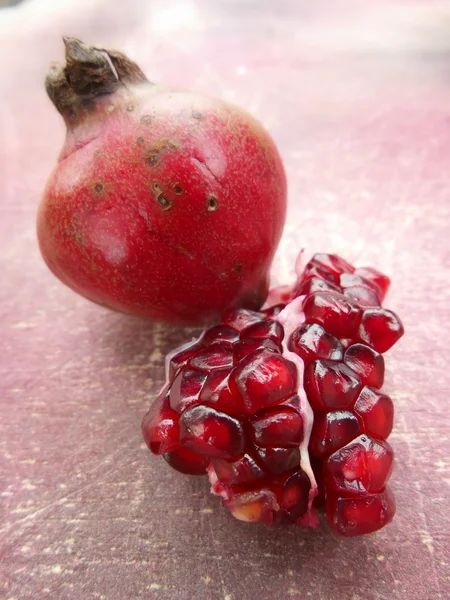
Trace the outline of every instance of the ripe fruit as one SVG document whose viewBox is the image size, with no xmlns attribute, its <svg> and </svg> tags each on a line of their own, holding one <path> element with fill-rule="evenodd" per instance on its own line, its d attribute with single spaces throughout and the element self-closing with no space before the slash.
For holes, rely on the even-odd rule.
<svg viewBox="0 0 450 600">
<path fill-rule="evenodd" d="M 197 340 L 177 350 L 168 360 L 167 382 L 155 404 L 144 418 L 142 428 L 145 440 L 153 453 L 163 455 L 172 467 L 184 473 L 199 474 L 208 473 L 214 494 L 218 494 L 235 517 L 242 520 L 314 526 L 317 522 L 316 508 L 323 499 L 328 520 L 336 532 L 348 536 L 373 532 L 387 524 L 395 514 L 395 501 L 387 485 L 393 466 L 393 451 L 387 440 L 393 426 L 393 402 L 380 388 L 384 379 L 384 360 L 381 354 L 402 336 L 403 328 L 396 314 L 379 306 L 390 281 L 373 269 L 356 269 L 336 255 L 318 254 L 309 262 L 286 298 L 286 303 L 257 312 L 243 309 L 229 309 L 223 315 L 220 324 L 209 329 Z M 357 287 L 361 301 L 347 295 L 346 290 Z"/>
<path fill-rule="evenodd" d="M 93 48 L 71 38 L 65 38 L 67 64 L 52 66 L 46 81 L 47 92 L 67 125 L 67 137 L 57 165 L 50 177 L 39 209 L 37 229 L 41 252 L 48 266 L 65 284 L 89 299 L 114 309 L 157 320 L 183 324 L 212 322 L 228 307 L 237 306 L 259 309 L 267 294 L 268 271 L 283 228 L 286 205 L 286 180 L 280 157 L 270 136 L 257 121 L 239 108 L 201 94 L 167 89 L 149 82 L 136 64 L 117 51 Z"/>
</svg>

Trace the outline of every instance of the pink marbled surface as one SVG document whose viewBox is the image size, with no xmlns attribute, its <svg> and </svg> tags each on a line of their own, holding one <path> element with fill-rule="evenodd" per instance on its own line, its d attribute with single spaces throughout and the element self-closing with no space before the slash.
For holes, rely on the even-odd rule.
<svg viewBox="0 0 450 600">
<path fill-rule="evenodd" d="M 450 596 L 449 549 L 449 419 L 446 407 L 450 385 L 448 366 L 450 171 L 450 79 L 450 2 L 327 2 L 247 0 L 143 1 L 82 0 L 59 2 L 30 0 L 19 7 L 0 10 L 0 270 L 0 353 L 0 598 L 23 600 L 133 599 L 160 600 L 443 600 Z M 236 522 L 209 493 L 206 480 L 180 476 L 146 452 L 140 436 L 140 419 L 163 380 L 163 354 L 188 337 L 189 332 L 146 323 L 102 310 L 75 295 L 52 278 L 38 255 L 33 226 L 38 199 L 63 138 L 62 122 L 43 93 L 42 81 L 50 59 L 62 57 L 62 33 L 124 49 L 137 59 L 151 78 L 211 92 L 247 107 L 267 125 L 280 147 L 288 172 L 290 205 L 286 232 L 274 266 L 274 281 L 289 277 L 297 249 L 335 251 L 360 264 L 371 263 L 389 273 L 394 281 L 387 304 L 402 315 L 408 334 L 388 355 L 386 388 L 396 403 L 396 426 L 391 438 L 398 459 L 392 482 L 399 508 L 395 522 L 380 533 L 361 539 L 337 539 L 322 522 L 318 530 L 272 529 Z"/>
</svg>

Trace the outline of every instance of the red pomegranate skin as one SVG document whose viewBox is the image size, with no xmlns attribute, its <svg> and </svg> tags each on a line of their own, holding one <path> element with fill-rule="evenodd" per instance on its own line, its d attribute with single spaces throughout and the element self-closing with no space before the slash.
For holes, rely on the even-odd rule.
<svg viewBox="0 0 450 600">
<path fill-rule="evenodd" d="M 258 122 L 242 110 L 223 101 L 196 93 L 167 89 L 141 80 L 138 84 L 118 85 L 114 91 L 77 104 L 75 110 L 58 107 L 67 124 L 67 136 L 59 161 L 49 179 L 38 211 L 37 232 L 42 256 L 51 270 L 61 281 L 86 298 L 110 308 L 154 320 L 182 324 L 195 324 L 213 321 L 230 305 L 259 309 L 267 294 L 269 269 L 283 229 L 286 207 L 286 180 L 280 156 L 270 136 Z M 77 40 L 66 40 L 66 55 L 76 51 Z"/>
</svg>

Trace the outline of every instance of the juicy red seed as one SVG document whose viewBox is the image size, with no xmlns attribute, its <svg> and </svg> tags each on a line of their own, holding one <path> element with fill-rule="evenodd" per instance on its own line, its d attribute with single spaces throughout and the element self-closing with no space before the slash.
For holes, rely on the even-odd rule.
<svg viewBox="0 0 450 600">
<path fill-rule="evenodd" d="M 354 410 L 362 419 L 366 433 L 374 437 L 381 439 L 386 439 L 392 432 L 394 411 L 393 403 L 390 397 L 370 387 L 366 386 L 362 390 L 354 406 Z"/>
<path fill-rule="evenodd" d="M 254 444 L 261 446 L 295 447 L 299 445 L 303 438 L 303 421 L 299 414 L 292 410 L 280 410 L 270 409 L 257 416 L 252 418 L 249 423 L 249 433 Z"/>
<path fill-rule="evenodd" d="M 176 449 L 179 445 L 179 429 L 178 427 L 179 415 L 168 406 L 163 406 L 159 411 L 155 413 L 151 409 L 144 417 L 142 423 L 142 431 L 145 442 L 153 454 L 163 454 Z"/>
<path fill-rule="evenodd" d="M 289 342 L 289 349 L 302 358 L 306 364 L 316 359 L 342 360 L 343 356 L 343 349 L 339 340 L 327 332 L 322 326 L 315 323 L 304 324 L 294 331 Z"/>
<path fill-rule="evenodd" d="M 299 395 L 295 395 L 290 398 L 281 402 L 281 403 L 277 404 L 277 409 L 290 409 L 298 413 L 299 414 L 301 414 L 301 404 Z"/>
<path fill-rule="evenodd" d="M 313 256 L 311 261 L 325 269 L 339 275 L 342 273 L 353 273 L 355 269 L 352 265 L 343 259 L 339 256 L 334 254 L 321 253 L 317 253 L 313 255 Z"/>
<path fill-rule="evenodd" d="M 172 409 L 178 413 L 181 413 L 188 408 L 200 403 L 200 394 L 203 386 L 207 378 L 207 374 L 188 368 L 186 368 L 179 373 L 173 382 L 170 391 L 170 405 Z"/>
<path fill-rule="evenodd" d="M 364 385 L 381 388 L 384 381 L 384 373 L 385 369 L 384 360 L 381 354 L 369 346 L 357 343 L 350 346 L 346 351 L 344 357 L 345 362 L 358 376 Z"/>
<path fill-rule="evenodd" d="M 280 345 L 284 336 L 284 328 L 279 322 L 272 320 L 265 320 L 250 326 L 241 332 L 241 339 L 246 339 L 250 338 L 259 339 L 270 339 L 278 345 Z"/>
<path fill-rule="evenodd" d="M 354 273 L 342 273 L 339 278 L 339 284 L 341 288 L 346 288 L 363 285 L 367 285 L 367 282 L 363 278 L 358 275 Z"/>
<path fill-rule="evenodd" d="M 237 365 L 243 359 L 256 351 L 265 349 L 271 352 L 280 353 L 280 347 L 274 341 L 267 339 L 247 339 L 240 342 L 234 346 L 234 363 Z"/>
<path fill-rule="evenodd" d="M 325 412 L 332 410 L 344 410 L 350 408 L 362 386 L 360 380 L 351 369 L 342 363 L 324 360 L 318 360 L 309 364 L 305 369 L 304 384 L 305 390 L 307 394 L 309 402 L 314 410 Z"/>
<path fill-rule="evenodd" d="M 388 487 L 385 490 L 377 494 L 367 495 L 360 497 L 342 498 L 332 494 L 327 498 L 327 518 L 335 531 L 340 534 L 346 536 L 353 536 L 371 533 L 380 529 L 390 522 L 394 517 L 396 508 L 394 496 Z"/>
<path fill-rule="evenodd" d="M 244 454 L 245 455 L 235 461 L 231 461 L 223 459 L 215 458 L 212 459 L 212 464 L 219 480 L 224 484 L 228 486 L 239 485 L 246 485 L 251 484 L 265 477 L 265 473 L 250 455 Z"/>
<path fill-rule="evenodd" d="M 374 348 L 378 352 L 383 353 L 390 349 L 404 334 L 404 328 L 398 316 L 392 311 L 380 308 L 369 308 L 364 311 L 361 322 L 358 334 L 360 339 Z"/>
<path fill-rule="evenodd" d="M 259 460 L 260 464 L 264 465 L 266 469 L 275 474 L 280 475 L 292 470 L 300 465 L 300 454 L 299 447 L 291 448 L 283 448 L 272 447 L 266 448 L 255 446 L 256 456 Z"/>
<path fill-rule="evenodd" d="M 273 523 L 277 511 L 279 507 L 276 495 L 270 489 L 260 489 L 238 494 L 234 494 L 230 500 L 224 502 L 234 517 L 241 521 L 252 522 L 261 522 L 269 525 Z"/>
<path fill-rule="evenodd" d="M 326 269 L 319 265 L 315 264 L 313 260 L 311 260 L 306 265 L 301 279 L 301 283 L 305 283 L 310 279 L 315 278 L 322 279 L 335 285 L 337 285 L 339 281 L 338 275 Z"/>
<path fill-rule="evenodd" d="M 232 458 L 242 453 L 244 448 L 244 432 L 240 422 L 226 414 L 205 406 L 197 406 L 184 412 L 179 420 L 180 443 L 186 448 L 201 455 L 223 458 Z"/>
<path fill-rule="evenodd" d="M 318 413 L 315 417 L 310 442 L 310 450 L 313 455 L 320 458 L 328 456 L 344 445 L 345 445 L 361 433 L 361 429 L 359 421 L 355 415 L 348 411 L 336 411 L 325 414 Z"/>
<path fill-rule="evenodd" d="M 381 302 L 383 301 L 388 290 L 390 285 L 390 279 L 385 275 L 373 268 L 368 267 L 356 269 L 355 273 L 361 277 L 371 285 L 376 290 L 378 295 Z"/>
<path fill-rule="evenodd" d="M 232 344 L 238 341 L 240 337 L 238 332 L 234 329 L 230 327 L 223 325 L 217 325 L 207 330 L 202 336 L 200 341 L 203 345 L 207 346 L 218 343 L 225 342 Z"/>
<path fill-rule="evenodd" d="M 248 413 L 253 414 L 263 408 L 278 403 L 294 394 L 297 386 L 297 370 L 295 365 L 279 354 L 263 349 L 255 352 L 244 358 L 234 370 L 234 379 Z"/>
<path fill-rule="evenodd" d="M 306 319 L 306 322 L 315 322 L 321 324 L 328 332 L 337 337 L 352 337 L 357 332 L 359 324 L 361 320 L 362 310 L 358 305 L 343 295 L 335 292 L 317 292 L 306 298 L 303 307 Z"/>
<path fill-rule="evenodd" d="M 190 361 L 191 366 L 208 373 L 212 370 L 217 369 L 221 369 L 233 366 L 233 352 L 229 345 L 223 343 L 221 344 L 217 343 L 198 352 Z"/>
<path fill-rule="evenodd" d="M 393 459 L 393 450 L 387 442 L 374 439 L 367 435 L 361 435 L 329 457 L 324 467 L 325 479 L 327 490 L 333 489 L 342 493 L 362 494 L 379 492 L 383 489 L 392 471 Z"/>
<path fill-rule="evenodd" d="M 360 285 L 362 286 L 357 286 L 349 287 L 344 290 L 344 295 L 352 300 L 356 302 L 363 307 L 377 307 L 381 306 L 379 298 L 376 292 L 370 287 Z"/>
<path fill-rule="evenodd" d="M 212 371 L 208 376 L 200 393 L 199 399 L 199 403 L 208 405 L 217 410 L 228 413 L 232 416 L 237 416 L 242 415 L 245 411 L 242 400 L 235 384 L 230 377 L 231 369 L 218 369 Z"/>
<path fill-rule="evenodd" d="M 334 291 L 341 292 L 340 288 L 336 285 L 332 283 L 321 278 L 315 277 L 311 277 L 302 283 L 295 289 L 294 294 L 294 298 L 303 295 L 309 295 L 316 292 L 323 291 Z"/>
<path fill-rule="evenodd" d="M 182 473 L 190 475 L 204 475 L 211 459 L 207 458 L 209 457 L 201 456 L 183 447 L 180 447 L 174 451 L 163 454 L 163 457 L 172 468 Z"/>
<path fill-rule="evenodd" d="M 260 311 L 268 318 L 272 318 L 278 316 L 286 306 L 286 304 L 277 304 L 267 309 Z"/>
<path fill-rule="evenodd" d="M 311 483 L 309 478 L 303 470 L 299 470 L 288 478 L 284 485 L 280 500 L 280 508 L 285 511 L 291 521 L 293 522 L 300 518 L 307 512 L 309 500 L 309 495 L 311 487 Z"/>
<path fill-rule="evenodd" d="M 196 355 L 201 348 L 200 344 L 190 344 L 187 348 L 176 354 L 170 359 L 169 374 L 169 378 L 172 379 L 176 376 L 175 375 L 182 367 L 186 365 L 191 358 Z"/>
<path fill-rule="evenodd" d="M 225 311 L 220 322 L 223 324 L 233 328 L 239 332 L 253 324 L 260 321 L 265 317 L 260 313 L 246 309 L 230 308 Z"/>
</svg>

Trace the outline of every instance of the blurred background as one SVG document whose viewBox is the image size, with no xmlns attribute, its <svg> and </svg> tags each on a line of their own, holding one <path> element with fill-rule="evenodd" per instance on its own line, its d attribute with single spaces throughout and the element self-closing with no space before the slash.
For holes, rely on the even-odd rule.
<svg viewBox="0 0 450 600">
<path fill-rule="evenodd" d="M 450 597 L 448 485 L 449 481 L 448 352 L 450 177 L 450 2 L 446 0 L 159 0 L 0 0 L 0 345 L 0 495 L 0 598 L 21 599 L 271 600 L 442 600 Z M 273 283 L 290 279 L 297 250 L 338 252 L 351 262 L 371 264 L 388 273 L 394 280 L 387 304 L 401 315 L 408 333 L 387 358 L 386 390 L 397 404 L 396 426 L 391 438 L 399 466 L 392 477 L 399 510 L 393 524 L 375 536 L 357 540 L 337 540 L 322 522 L 317 532 L 274 530 L 235 522 L 208 492 L 207 481 L 182 477 L 148 456 L 140 437 L 140 420 L 161 384 L 165 354 L 193 334 L 110 313 L 82 299 L 56 281 L 43 264 L 36 245 L 35 218 L 40 195 L 65 137 L 62 120 L 46 96 L 43 83 L 50 61 L 63 59 L 63 34 L 122 50 L 138 62 L 151 80 L 211 93 L 246 107 L 264 123 L 277 142 L 288 174 L 289 206 L 285 233 L 273 267 Z"/>
</svg>

